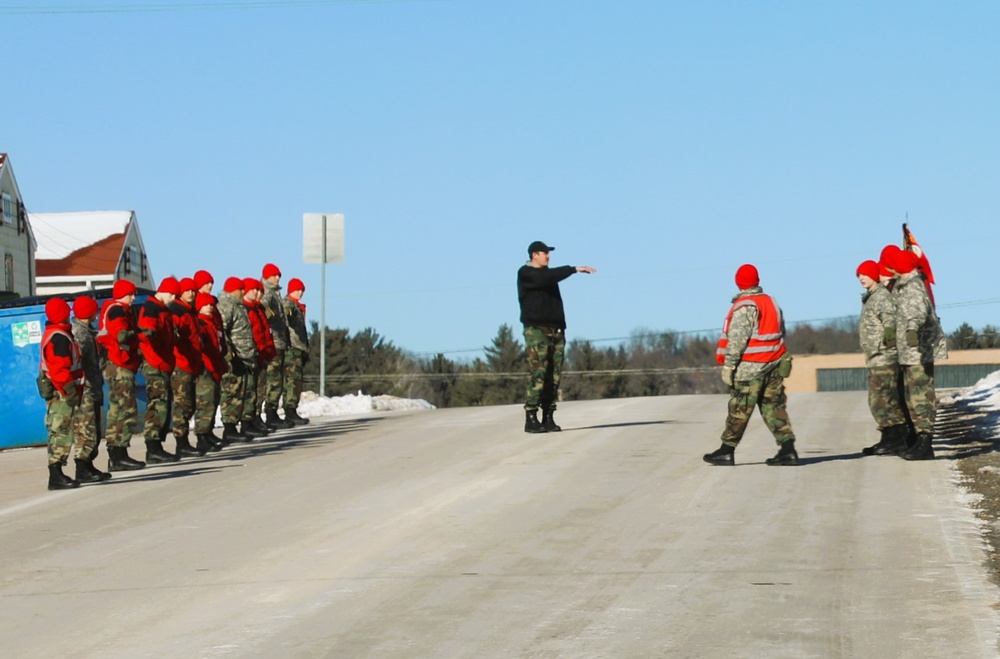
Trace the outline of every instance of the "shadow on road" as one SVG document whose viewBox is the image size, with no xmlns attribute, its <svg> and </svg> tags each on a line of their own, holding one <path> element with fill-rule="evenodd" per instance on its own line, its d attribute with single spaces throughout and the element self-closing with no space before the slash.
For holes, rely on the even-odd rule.
<svg viewBox="0 0 1000 659">
<path fill-rule="evenodd" d="M 678 423 L 674 421 L 662 420 L 660 421 L 628 422 L 613 424 L 607 424 L 588 426 L 584 427 L 564 428 L 562 430 L 563 432 L 570 431 L 576 431 L 594 429 L 614 428 L 636 426 L 656 425 Z"/>
</svg>

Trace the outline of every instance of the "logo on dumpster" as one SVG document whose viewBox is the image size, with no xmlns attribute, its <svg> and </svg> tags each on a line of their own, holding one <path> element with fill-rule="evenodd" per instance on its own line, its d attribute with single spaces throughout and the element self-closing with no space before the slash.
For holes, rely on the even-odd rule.
<svg viewBox="0 0 1000 659">
<path fill-rule="evenodd" d="M 41 321 L 31 321 L 11 324 L 11 328 L 14 346 L 19 347 L 23 347 L 32 344 L 37 344 L 41 343 L 42 335 Z"/>
</svg>

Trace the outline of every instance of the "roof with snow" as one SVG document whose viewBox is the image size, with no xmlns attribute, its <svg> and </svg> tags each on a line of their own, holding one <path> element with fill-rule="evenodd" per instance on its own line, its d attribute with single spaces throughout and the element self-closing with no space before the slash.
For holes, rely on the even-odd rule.
<svg viewBox="0 0 1000 659">
<path fill-rule="evenodd" d="M 103 271 L 112 273 L 118 261 L 129 225 L 135 215 L 132 211 L 94 211 L 88 212 L 44 213 L 29 213 L 29 220 L 35 232 L 38 243 L 35 260 L 63 260 L 88 247 L 117 242 L 117 248 L 111 268 Z"/>
</svg>

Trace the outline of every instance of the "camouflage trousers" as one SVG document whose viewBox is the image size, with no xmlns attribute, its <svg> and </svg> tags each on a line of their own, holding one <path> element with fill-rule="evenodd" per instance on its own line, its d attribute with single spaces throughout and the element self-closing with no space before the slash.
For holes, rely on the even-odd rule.
<svg viewBox="0 0 1000 659">
<path fill-rule="evenodd" d="M 540 408 L 555 410 L 557 404 L 565 347 L 565 335 L 563 329 L 525 326 L 524 330 L 525 346 L 529 372 L 529 378 L 526 394 L 525 410 L 531 412 Z"/>
<path fill-rule="evenodd" d="M 146 384 L 147 406 L 144 418 L 144 434 L 146 441 L 161 441 L 167 431 L 169 418 L 171 387 L 170 382 L 171 375 L 144 363 L 141 368 Z"/>
<path fill-rule="evenodd" d="M 170 377 L 173 403 L 172 408 L 172 431 L 175 439 L 183 439 L 188 437 L 190 426 L 190 422 L 195 413 L 195 388 L 196 376 L 177 367 Z"/>
<path fill-rule="evenodd" d="M 261 412 L 262 380 L 261 376 L 264 371 L 265 365 L 259 365 L 251 369 L 247 375 L 247 385 L 241 417 L 241 419 L 246 419 L 259 418 Z"/>
<path fill-rule="evenodd" d="M 135 432 L 138 415 L 135 388 L 135 373 L 110 362 L 105 369 L 104 376 L 108 385 L 109 407 L 107 418 L 106 443 L 110 447 L 128 447 L 132 437 Z"/>
<path fill-rule="evenodd" d="M 223 423 L 230 424 L 238 423 L 242 420 L 244 408 L 250 382 L 248 374 L 243 369 L 236 367 L 240 374 L 234 374 L 232 369 L 222 376 L 220 384 L 220 410 Z"/>
<path fill-rule="evenodd" d="M 65 395 L 57 390 L 52 398 L 47 401 L 47 412 L 45 418 L 45 425 L 48 431 L 48 465 L 65 464 L 71 451 L 73 438 L 72 431 L 75 408 L 66 399 Z M 76 386 L 72 384 L 68 386 Z"/>
<path fill-rule="evenodd" d="M 303 352 L 295 349 L 290 349 L 286 351 L 284 361 L 284 390 L 283 395 L 285 408 L 293 408 L 297 409 L 300 401 L 303 388 L 303 377 L 304 365 Z"/>
<path fill-rule="evenodd" d="M 266 364 L 261 373 L 261 383 L 263 392 L 260 397 L 263 401 L 265 409 L 276 410 L 279 406 L 284 390 L 284 379 L 286 351 L 278 350 L 275 357 Z"/>
<path fill-rule="evenodd" d="M 795 438 L 786 409 L 787 399 L 784 388 L 783 379 L 774 369 L 753 380 L 735 382 L 731 388 L 727 419 L 721 439 L 723 444 L 734 447 L 738 445 L 746 429 L 755 407 L 759 407 L 763 420 L 779 445 Z"/>
<path fill-rule="evenodd" d="M 869 368 L 868 375 L 868 402 L 871 413 L 879 429 L 905 424 L 906 420 L 903 412 L 899 382 L 900 373 L 897 365 Z"/>
<path fill-rule="evenodd" d="M 215 425 L 215 415 L 220 395 L 220 384 L 216 382 L 206 369 L 197 379 L 195 383 L 195 410 L 194 414 L 195 424 L 195 432 L 198 434 L 211 433 Z"/>
<path fill-rule="evenodd" d="M 916 434 L 933 434 L 936 414 L 936 395 L 934 381 L 934 364 L 921 364 L 912 366 L 901 365 L 900 369 L 906 408 Z"/>
<path fill-rule="evenodd" d="M 91 459 L 100 438 L 100 426 L 103 401 L 97 401 L 89 382 L 84 388 L 79 406 L 75 409 L 72 422 L 77 458 L 85 460 Z"/>
</svg>

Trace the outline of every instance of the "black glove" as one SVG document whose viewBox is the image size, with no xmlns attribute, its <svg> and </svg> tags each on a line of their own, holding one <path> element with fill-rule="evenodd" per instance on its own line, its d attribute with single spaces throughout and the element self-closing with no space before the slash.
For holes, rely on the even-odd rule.
<svg viewBox="0 0 1000 659">
<path fill-rule="evenodd" d="M 234 357 L 230 364 L 230 371 L 232 375 L 237 376 L 244 376 L 247 372 L 242 360 Z"/>
</svg>

